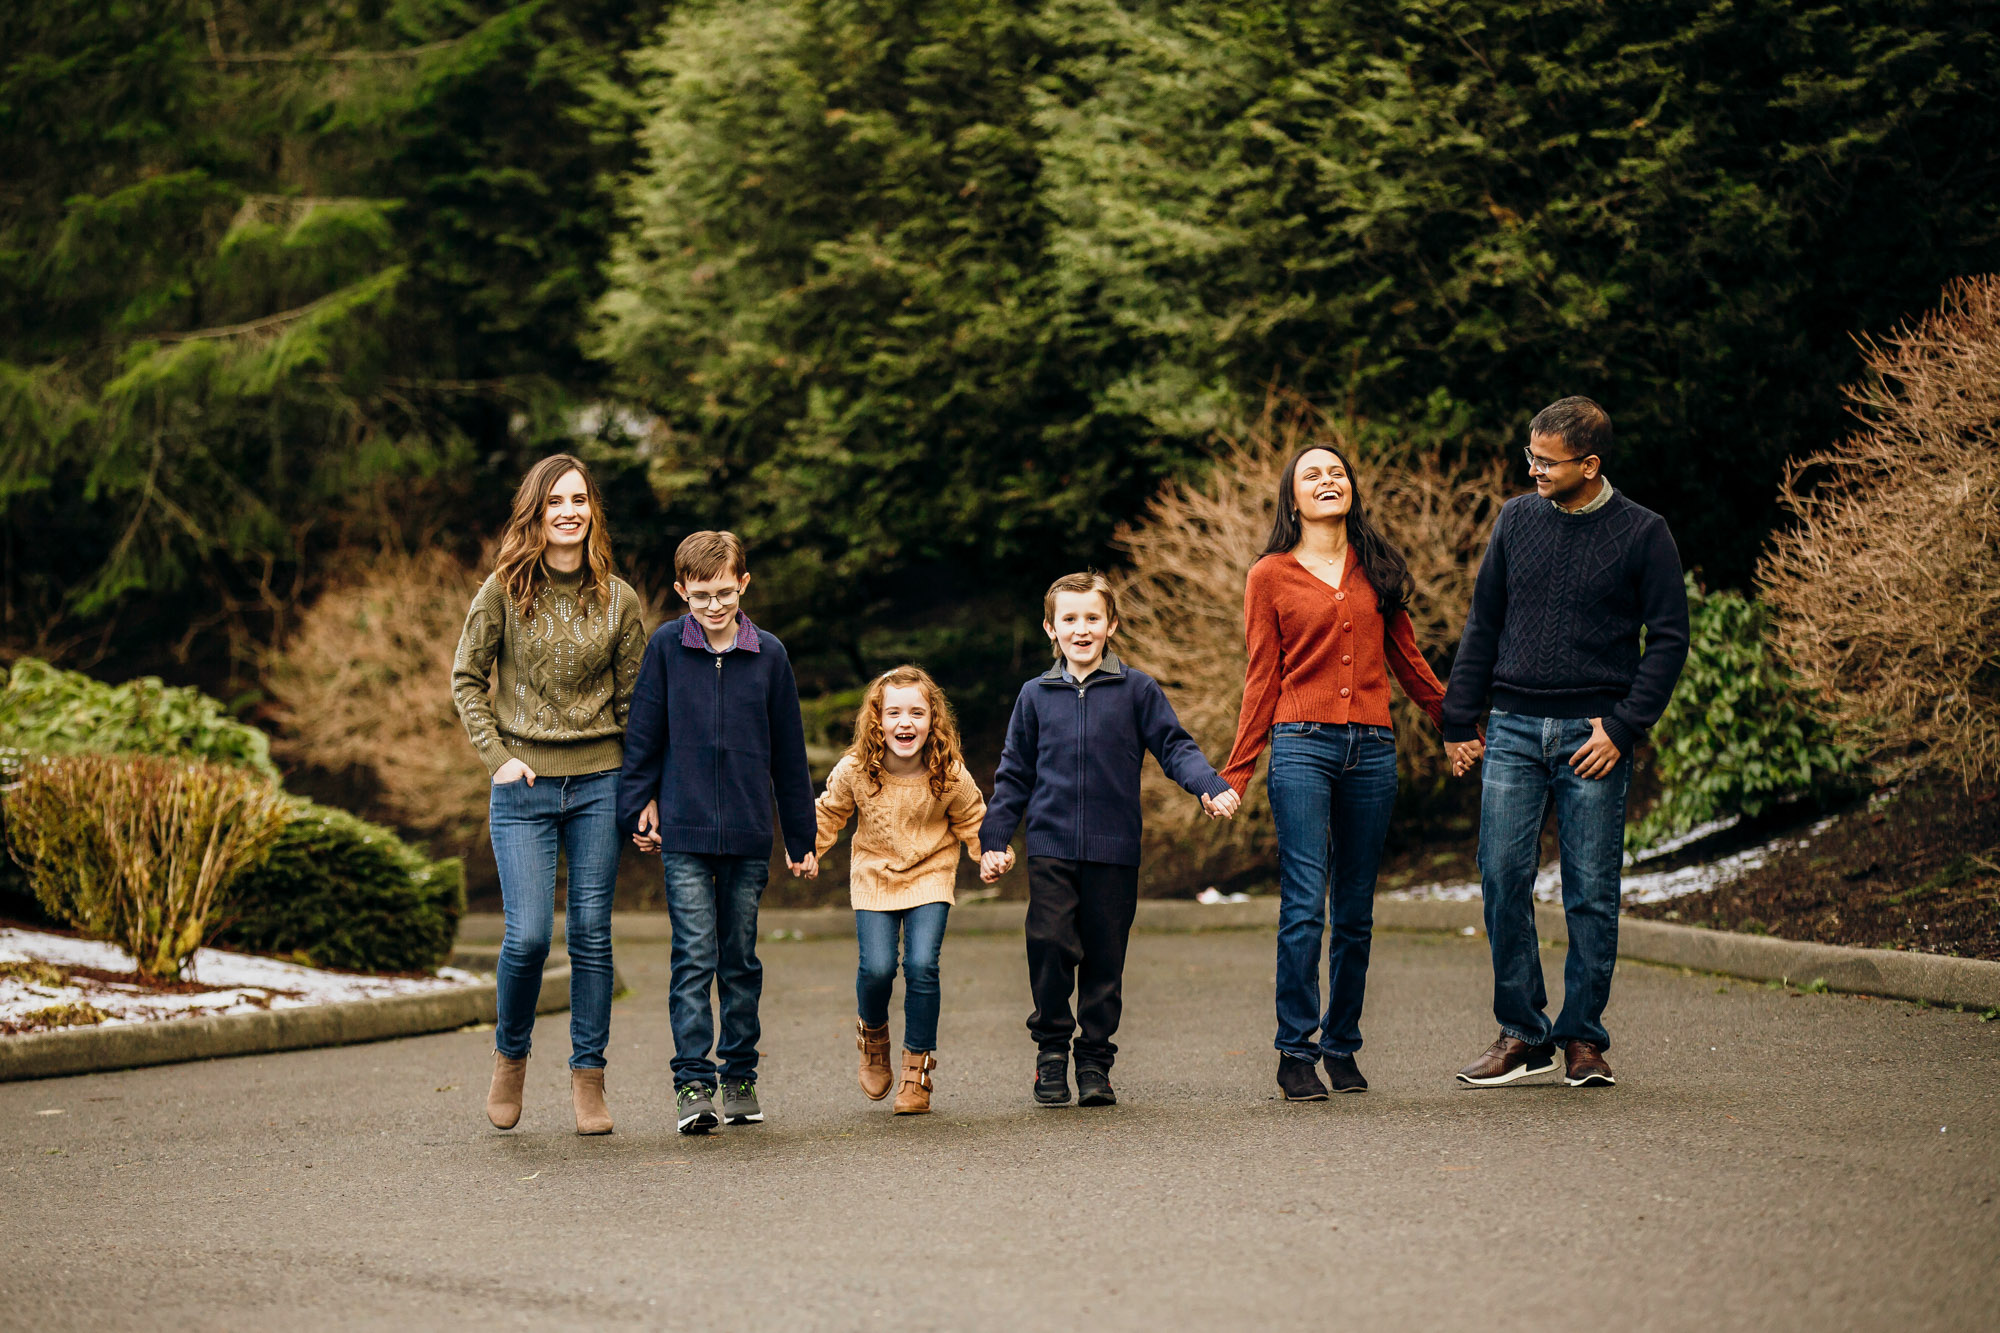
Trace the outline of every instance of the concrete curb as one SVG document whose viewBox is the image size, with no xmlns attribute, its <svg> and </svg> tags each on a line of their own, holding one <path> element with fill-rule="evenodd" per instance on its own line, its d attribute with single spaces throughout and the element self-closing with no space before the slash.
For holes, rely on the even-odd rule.
<svg viewBox="0 0 2000 1333">
<path fill-rule="evenodd" d="M 105 1027 L 85 1027 L 0 1038 L 0 1082 L 64 1076 L 171 1063 L 366 1042 L 432 1033 L 495 1020 L 496 990 L 492 981 L 444 991 L 309 1007 Z M 567 1010 L 570 968 L 565 964 L 545 969 L 536 1012 Z M 451 964 L 470 970 L 492 971 L 498 949 L 455 949 Z"/>
<path fill-rule="evenodd" d="M 1759 981 L 1823 982 L 1829 990 L 1981 1009 L 2000 1006 L 2000 962 L 1909 952 L 1844 947 L 1721 931 L 1625 916 L 1619 923 L 1619 955 L 1633 961 L 1683 967 Z M 1275 928 L 1277 898 L 1263 895 L 1244 903 L 1207 906 L 1184 900 L 1145 899 L 1140 901 L 1134 929 L 1148 933 Z M 1376 900 L 1374 922 L 1377 930 L 1484 934 L 1481 902 L 1415 901 L 1383 898 Z M 760 914 L 760 932 L 765 939 L 847 938 L 853 934 L 852 913 L 844 908 L 767 910 Z M 956 933 L 1014 933 L 1023 929 L 1024 902 L 979 902 L 954 907 L 949 928 Z M 622 941 L 666 941 L 672 936 L 666 912 L 614 912 L 613 938 Z M 461 921 L 461 941 L 498 941 L 502 919 L 492 914 L 471 914 Z M 1537 926 L 1542 939 L 1567 944 L 1567 928 L 1560 906 L 1537 905 Z"/>
</svg>

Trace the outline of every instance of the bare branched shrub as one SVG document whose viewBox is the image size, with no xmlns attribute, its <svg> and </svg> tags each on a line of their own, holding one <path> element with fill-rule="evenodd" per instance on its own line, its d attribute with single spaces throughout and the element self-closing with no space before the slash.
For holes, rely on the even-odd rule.
<svg viewBox="0 0 2000 1333">
<path fill-rule="evenodd" d="M 489 789 L 454 709 L 449 681 L 453 657 L 469 605 L 484 576 L 440 550 L 416 554 L 384 553 L 335 583 L 303 614 L 267 673 L 266 685 L 280 706 L 281 738 L 274 747 L 281 758 L 340 772 L 361 768 L 378 782 L 385 817 L 402 828 L 430 833 L 458 846 L 478 840 L 487 814 Z M 663 607 L 641 592 L 649 632 L 662 620 Z"/>
<path fill-rule="evenodd" d="M 1779 497 L 1795 522 L 1773 537 L 1759 570 L 1780 659 L 1799 677 L 1813 706 L 1842 739 L 1858 745 L 1891 775 L 1927 770 L 1955 775 L 1968 785 L 2000 779 L 2000 277 L 1985 276 L 1952 283 L 1937 310 L 1887 339 L 1862 343 L 1871 378 L 1849 392 L 1862 428 L 1837 446 L 1788 466 Z"/>
<path fill-rule="evenodd" d="M 81 755 L 50 757 L 27 765 L 6 806 L 9 848 L 25 870 L 39 900 L 50 913 L 91 935 L 117 943 L 132 955 L 140 973 L 177 978 L 210 929 L 218 901 L 231 882 L 265 856 L 291 817 L 291 806 L 276 784 L 247 770 L 154 757 Z"/>
<path fill-rule="evenodd" d="M 1233 743 L 1247 658 L 1241 610 L 1244 582 L 1270 531 L 1279 479 L 1292 452 L 1314 442 L 1335 443 L 1354 456 L 1333 425 L 1313 405 L 1296 395 L 1273 393 L 1258 420 L 1240 437 L 1218 438 L 1214 462 L 1199 482 L 1166 484 L 1138 522 L 1120 529 L 1114 541 L 1130 558 L 1120 582 L 1120 653 L 1161 680 L 1190 732 L 1214 762 L 1222 763 Z M 1369 514 L 1406 555 L 1415 584 L 1411 617 L 1419 646 L 1441 675 L 1462 629 L 1478 564 L 1504 496 L 1504 463 L 1466 469 L 1433 454 L 1406 465 L 1354 458 Z M 1228 880 L 1271 860 L 1275 834 L 1263 785 L 1254 782 L 1236 819 L 1210 826 L 1196 803 L 1149 764 L 1143 789 L 1149 837 L 1163 853 L 1151 863 L 1173 888 Z M 1431 723 L 1397 691 L 1395 708 L 1405 779 L 1439 780 L 1447 769 Z"/>
</svg>

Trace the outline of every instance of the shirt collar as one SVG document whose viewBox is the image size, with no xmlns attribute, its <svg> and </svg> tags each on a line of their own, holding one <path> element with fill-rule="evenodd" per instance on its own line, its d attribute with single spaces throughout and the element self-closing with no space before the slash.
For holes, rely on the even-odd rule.
<svg viewBox="0 0 2000 1333">
<path fill-rule="evenodd" d="M 738 609 L 738 629 L 734 641 L 721 652 L 742 650 L 754 653 L 762 651 L 756 628 L 746 613 Z M 683 617 L 681 640 L 682 647 L 713 653 L 717 652 L 709 644 L 705 634 L 695 616 L 688 614 Z"/>
<path fill-rule="evenodd" d="M 1084 682 L 1079 682 L 1069 669 L 1066 657 L 1057 660 L 1043 676 L 1043 680 L 1055 683 L 1066 683 L 1073 686 Z M 1120 677 L 1125 673 L 1122 664 L 1114 652 L 1107 648 L 1098 669 L 1092 673 L 1090 679 L 1095 679 L 1102 676 Z"/>
<path fill-rule="evenodd" d="M 1551 506 L 1566 517 L 1579 517 L 1596 512 L 1608 504 L 1615 490 L 1608 479 L 1603 479 L 1603 484 L 1596 497 L 1585 505 L 1575 510 L 1568 510 L 1550 500 Z"/>
</svg>

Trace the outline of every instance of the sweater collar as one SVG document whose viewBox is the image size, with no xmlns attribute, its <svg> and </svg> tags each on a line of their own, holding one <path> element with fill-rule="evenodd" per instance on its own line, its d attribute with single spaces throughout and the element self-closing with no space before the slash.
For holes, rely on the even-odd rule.
<svg viewBox="0 0 2000 1333">
<path fill-rule="evenodd" d="M 734 642 L 723 652 L 741 650 L 756 653 L 762 651 L 756 628 L 745 611 L 738 610 L 738 628 Z M 689 614 L 682 617 L 681 643 L 683 647 L 713 653 L 705 634 L 694 616 Z"/>
<path fill-rule="evenodd" d="M 1066 659 L 1059 659 L 1039 678 L 1045 683 L 1073 686 L 1093 682 L 1101 677 L 1120 678 L 1124 673 L 1124 667 L 1115 653 L 1107 647 L 1099 668 L 1084 682 L 1078 682 L 1070 673 Z"/>
</svg>

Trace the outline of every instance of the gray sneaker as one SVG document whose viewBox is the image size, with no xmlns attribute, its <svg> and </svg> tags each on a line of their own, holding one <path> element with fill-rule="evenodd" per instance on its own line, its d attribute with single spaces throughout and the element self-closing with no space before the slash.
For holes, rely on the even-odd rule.
<svg viewBox="0 0 2000 1333">
<path fill-rule="evenodd" d="M 705 1134 L 720 1123 L 713 1101 L 714 1088 L 700 1083 L 687 1083 L 677 1088 L 677 1131 L 682 1134 Z"/>
<path fill-rule="evenodd" d="M 729 1125 L 759 1124 L 765 1119 L 756 1094 L 756 1083 L 749 1080 L 729 1080 L 723 1084 L 723 1119 Z"/>
</svg>

